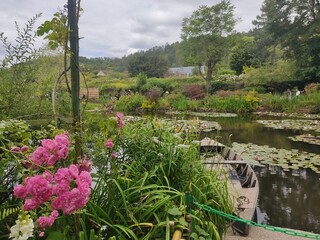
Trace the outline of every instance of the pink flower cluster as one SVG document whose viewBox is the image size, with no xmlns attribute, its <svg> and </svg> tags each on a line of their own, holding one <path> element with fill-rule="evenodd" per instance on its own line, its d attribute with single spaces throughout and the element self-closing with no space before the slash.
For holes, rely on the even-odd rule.
<svg viewBox="0 0 320 240">
<path fill-rule="evenodd" d="M 112 150 L 114 146 L 113 140 L 110 138 L 109 138 L 106 143 L 105 146 L 107 149 Z M 117 156 L 115 152 L 113 152 L 110 154 L 110 158 L 116 158 L 116 156 Z"/>
<path fill-rule="evenodd" d="M 85 206 L 88 201 L 91 190 L 90 188 L 92 180 L 90 173 L 86 171 L 79 172 L 79 168 L 73 164 L 66 168 L 60 168 L 53 177 L 49 172 L 45 172 L 44 174 L 26 178 L 23 185 L 18 185 L 14 187 L 14 195 L 18 198 L 25 199 L 25 202 L 23 206 L 23 210 L 26 211 L 34 210 L 42 204 L 49 201 L 53 198 L 51 205 L 52 210 L 62 210 L 64 214 L 68 215 Z M 76 187 L 70 189 L 74 182 Z"/>
<path fill-rule="evenodd" d="M 49 217 L 45 216 L 39 217 L 37 220 L 38 228 L 42 229 L 44 228 L 51 227 L 53 224 L 55 220 L 58 216 L 59 214 L 57 210 L 54 210 Z"/>
<path fill-rule="evenodd" d="M 55 175 L 54 178 L 56 184 L 54 193 L 55 191 L 56 198 L 52 201 L 51 208 L 55 210 L 62 210 L 63 214 L 67 215 L 71 214 L 77 210 L 84 207 L 87 204 L 91 190 L 90 188 L 92 180 L 89 172 L 83 170 L 80 174 L 77 165 L 70 165 L 69 168 L 60 168 Z M 72 190 L 70 186 L 73 181 L 75 181 L 76 185 Z"/>
<path fill-rule="evenodd" d="M 64 160 L 68 157 L 69 145 L 68 135 L 66 132 L 65 134 L 61 134 L 56 136 L 53 140 L 51 139 L 44 139 L 40 142 L 42 146 L 39 147 L 31 154 L 30 159 L 36 166 L 42 166 L 40 165 L 48 166 L 52 166 L 59 160 Z"/>
<path fill-rule="evenodd" d="M 109 138 L 106 143 L 105 145 L 107 149 L 112 149 L 114 146 L 113 140 L 110 138 Z"/>
<path fill-rule="evenodd" d="M 122 128 L 125 124 L 124 119 L 124 114 L 120 112 L 115 113 L 117 114 L 117 118 L 118 128 Z"/>
<path fill-rule="evenodd" d="M 86 155 L 77 165 L 73 164 L 66 168 L 59 168 L 56 171 L 52 170 L 53 172 L 45 171 L 41 174 L 27 177 L 22 184 L 14 186 L 14 194 L 17 198 L 24 199 L 23 210 L 26 211 L 34 210 L 44 204 L 53 210 L 50 216 L 42 216 L 38 218 L 37 222 L 40 229 L 52 226 L 55 220 L 58 216 L 58 211 L 61 210 L 63 214 L 68 215 L 83 207 L 87 204 L 91 190 L 92 179 L 90 173 L 92 165 L 92 161 L 86 158 Z M 61 134 L 56 136 L 53 140 L 49 139 L 42 140 L 41 145 L 31 154 L 30 159 L 35 166 L 52 166 L 59 160 L 68 158 L 69 142 L 67 134 Z M 21 152 L 23 151 L 17 147 L 12 151 Z M 50 169 L 55 169 L 51 167 Z"/>
<path fill-rule="evenodd" d="M 18 198 L 25 199 L 25 202 L 23 206 L 23 210 L 26 211 L 32 210 L 37 208 L 38 207 L 42 204 L 50 200 L 52 196 L 54 189 L 53 185 L 51 183 L 53 178 L 51 174 L 52 173 L 46 172 L 44 174 L 40 175 L 36 175 L 32 177 L 27 177 L 24 182 L 24 185 L 18 185 L 14 187 L 14 195 Z"/>
</svg>

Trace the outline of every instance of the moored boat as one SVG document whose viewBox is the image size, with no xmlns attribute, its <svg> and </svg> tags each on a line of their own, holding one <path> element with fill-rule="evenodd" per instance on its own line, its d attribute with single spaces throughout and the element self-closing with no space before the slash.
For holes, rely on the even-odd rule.
<svg viewBox="0 0 320 240">
<path fill-rule="evenodd" d="M 231 148 L 209 138 L 205 138 L 200 141 L 200 151 L 204 156 L 203 162 L 207 168 L 222 169 L 225 171 L 228 178 L 229 193 L 234 205 L 234 214 L 243 219 L 250 221 L 256 221 L 256 210 L 259 192 L 259 185 L 257 177 L 251 165 L 244 160 L 241 156 Z M 242 221 L 234 221 L 231 227 L 242 235 L 249 235 L 249 225 Z"/>
</svg>

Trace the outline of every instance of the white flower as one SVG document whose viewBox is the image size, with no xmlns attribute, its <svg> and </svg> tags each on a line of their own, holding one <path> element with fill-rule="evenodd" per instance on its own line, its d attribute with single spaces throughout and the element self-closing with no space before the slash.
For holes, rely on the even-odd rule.
<svg viewBox="0 0 320 240">
<path fill-rule="evenodd" d="M 19 216 L 18 220 L 16 220 L 16 224 L 15 225 L 11 227 L 10 232 L 11 230 L 9 238 L 11 238 L 14 240 L 26 240 L 31 237 L 33 236 L 33 232 L 34 226 L 33 220 L 28 216 L 30 215 L 24 215 L 23 213 L 23 216 Z"/>
</svg>

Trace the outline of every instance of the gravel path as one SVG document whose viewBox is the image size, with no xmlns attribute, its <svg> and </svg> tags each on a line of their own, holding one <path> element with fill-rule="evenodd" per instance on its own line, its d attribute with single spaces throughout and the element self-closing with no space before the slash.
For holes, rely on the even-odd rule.
<svg viewBox="0 0 320 240">
<path fill-rule="evenodd" d="M 251 227 L 250 230 L 249 235 L 245 237 L 241 236 L 240 237 L 238 233 L 234 234 L 232 230 L 227 231 L 227 235 L 224 240 L 271 240 L 296 240 L 311 239 L 309 238 L 308 238 L 293 236 L 282 233 L 270 231 L 264 229 L 260 227 Z"/>
</svg>

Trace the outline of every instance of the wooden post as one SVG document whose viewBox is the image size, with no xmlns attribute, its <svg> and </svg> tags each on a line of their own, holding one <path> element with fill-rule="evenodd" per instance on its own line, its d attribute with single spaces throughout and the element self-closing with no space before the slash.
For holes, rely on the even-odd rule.
<svg viewBox="0 0 320 240">
<path fill-rule="evenodd" d="M 70 33 L 69 31 L 70 49 L 70 56 L 71 78 L 71 88 L 72 102 L 73 124 L 73 130 L 75 137 L 75 151 L 76 157 L 75 161 L 81 158 L 82 152 L 82 146 L 81 148 L 82 140 L 82 134 L 80 112 L 80 100 L 79 96 L 80 88 L 79 60 L 79 34 L 78 27 L 77 4 L 77 0 L 68 0 L 68 18 Z"/>
</svg>

